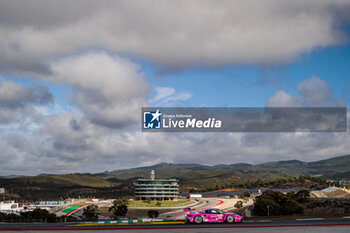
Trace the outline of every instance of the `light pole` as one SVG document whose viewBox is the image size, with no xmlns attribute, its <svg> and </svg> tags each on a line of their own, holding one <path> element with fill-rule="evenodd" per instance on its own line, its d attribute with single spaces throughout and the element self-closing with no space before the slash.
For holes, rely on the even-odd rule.
<svg viewBox="0 0 350 233">
<path fill-rule="evenodd" d="M 269 216 L 269 205 L 267 205 L 267 216 Z"/>
</svg>

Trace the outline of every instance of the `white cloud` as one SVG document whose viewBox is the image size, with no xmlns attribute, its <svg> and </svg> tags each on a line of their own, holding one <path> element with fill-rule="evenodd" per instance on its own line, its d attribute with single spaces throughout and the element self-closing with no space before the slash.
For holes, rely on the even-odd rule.
<svg viewBox="0 0 350 233">
<path fill-rule="evenodd" d="M 228 164 L 241 162 L 258 163 L 274 160 L 298 159 L 304 161 L 312 161 L 347 154 L 350 149 L 350 135 L 346 133 L 309 134 L 305 133 L 211 133 L 202 134 L 198 133 L 177 134 L 165 133 L 141 133 L 138 127 L 125 129 L 115 129 L 103 127 L 91 120 L 91 116 L 84 112 L 78 113 L 56 113 L 49 115 L 43 115 L 35 122 L 40 122 L 40 126 L 30 134 L 12 133 L 0 134 L 0 147 L 3 148 L 0 158 L 0 175 L 13 174 L 64 173 L 76 171 L 89 172 L 97 172 L 152 164 L 160 162 L 190 163 L 213 164 L 224 163 Z M 106 65 L 105 59 L 112 64 L 109 68 L 120 65 L 118 61 L 105 54 L 92 54 L 64 59 L 65 62 L 58 62 L 60 69 L 67 68 L 68 72 L 50 78 L 73 84 L 73 87 L 78 87 L 87 92 L 93 87 L 105 89 L 105 85 L 112 86 L 114 90 L 120 90 L 118 85 L 101 78 L 106 84 L 101 84 L 89 81 L 89 77 L 94 76 L 94 71 L 86 71 L 86 83 L 75 79 L 73 74 L 80 76 L 80 72 L 76 73 L 74 69 L 65 63 L 73 64 L 80 63 L 80 59 L 90 61 L 103 61 L 95 64 L 98 68 L 102 64 Z M 281 90 L 277 94 L 285 104 L 291 101 L 291 96 Z M 104 92 L 93 89 L 92 93 L 103 96 Z M 127 95 L 123 92 L 118 94 L 122 99 Z M 127 60 L 125 70 L 130 64 Z M 121 82 L 130 82 L 121 78 Z M 100 59 L 90 59 L 96 56 Z M 6 159 L 11 156 L 11 160 Z M 310 90 L 315 91 L 312 87 Z"/>
<path fill-rule="evenodd" d="M 28 130 L 34 126 L 34 122 L 40 113 L 35 109 L 42 107 L 48 107 L 53 104 L 54 100 L 52 95 L 49 91 L 47 87 L 41 86 L 23 87 L 22 85 L 3 79 L 0 75 L 0 130 L 6 131 L 17 130 Z"/>
<path fill-rule="evenodd" d="M 332 91 L 326 82 L 326 81 L 322 80 L 318 77 L 317 76 L 313 76 L 308 80 L 304 80 L 299 83 L 297 87 L 298 90 L 300 94 L 300 102 L 305 106 L 329 106 L 333 105 L 340 106 L 345 106 L 345 104 L 339 99 L 335 99 L 332 95 Z"/>
<path fill-rule="evenodd" d="M 45 105 L 53 102 L 53 95 L 49 92 L 47 87 L 41 86 L 34 86 L 29 88 L 25 88 L 19 84 L 4 79 L 0 77 L 0 106 L 3 110 L 4 108 L 9 109 L 15 109 L 23 107 L 27 105 Z"/>
<path fill-rule="evenodd" d="M 176 93 L 176 92 L 175 88 L 167 87 L 156 87 L 154 88 L 155 94 L 155 96 L 149 100 L 151 106 L 164 107 L 179 107 L 188 106 L 190 105 L 189 101 L 192 96 L 192 94 L 188 92 L 182 92 Z"/>
<path fill-rule="evenodd" d="M 101 172 L 101 171 L 148 165 L 160 162 L 213 164 L 223 163 L 228 164 L 241 162 L 258 163 L 274 160 L 281 160 L 298 159 L 304 161 L 312 161 L 346 154 L 350 148 L 349 135 L 344 133 L 330 134 L 320 134 L 268 133 L 251 133 L 247 134 L 239 133 L 182 134 L 150 133 L 143 133 L 137 130 L 133 131 L 121 131 L 115 132 L 92 124 L 81 116 L 73 114 L 62 114 L 57 116 L 47 117 L 43 123 L 43 127 L 33 135 L 26 135 L 16 134 L 4 136 L 0 135 L 0 145 L 3 149 L 0 160 L 11 156 L 11 160 L 0 162 L 1 174 L 16 174 L 61 173 L 76 171 Z"/>
<path fill-rule="evenodd" d="M 287 93 L 286 92 L 285 90 L 280 89 L 279 91 L 278 89 L 274 96 L 271 96 L 268 100 L 266 104 L 266 107 L 299 107 L 301 106 L 298 100 L 293 97 Z"/>
<path fill-rule="evenodd" d="M 328 85 L 327 82 L 313 75 L 310 79 L 299 82 L 297 86 L 298 94 L 295 98 L 289 94 L 285 92 L 287 91 L 281 89 L 276 91 L 275 95 L 271 96 L 266 103 L 266 107 L 329 107 L 334 106 L 341 107 L 345 106 L 344 102 L 340 98 L 334 97 L 331 89 Z"/>
<path fill-rule="evenodd" d="M 217 66 L 232 64 L 273 64 L 293 61 L 298 55 L 312 51 L 316 48 L 335 45 L 345 42 L 345 37 L 338 25 L 343 20 L 348 20 L 350 2 L 345 0 L 313 0 L 305 1 L 301 0 L 289 1 L 278 0 L 256 1 L 251 0 L 241 1 L 180 0 L 175 2 L 170 0 L 122 1 L 94 1 L 72 2 L 63 0 L 56 3 L 34 0 L 23 2 L 20 9 L 15 1 L 2 1 L 0 7 L 0 51 L 0 69 L 4 72 L 49 72 L 43 61 L 49 57 L 66 55 L 72 52 L 93 47 L 103 48 L 113 52 L 126 54 L 159 64 L 164 69 L 176 69 L 202 65 Z"/>
<path fill-rule="evenodd" d="M 21 8 L 16 1 L 0 1 L 0 73 L 28 74 L 32 77 L 40 77 L 46 81 L 71 86 L 73 90 L 72 99 L 74 112 L 63 112 L 60 108 L 46 109 L 45 104 L 50 99 L 43 88 L 27 89 L 10 82 L 0 82 L 0 117 L 11 123 L 17 114 L 27 115 L 40 111 L 28 122 L 38 125 L 30 134 L 4 132 L 0 134 L 0 174 L 28 174 L 82 171 L 97 172 L 160 162 L 172 162 L 212 164 L 246 162 L 254 163 L 284 159 L 315 160 L 348 153 L 350 149 L 349 135 L 344 133 L 330 134 L 248 134 L 236 133 L 188 134 L 140 133 L 138 126 L 141 108 L 148 105 L 147 96 L 151 89 L 140 71 L 140 66 L 133 61 L 109 54 L 121 54 L 156 63 L 163 69 L 180 69 L 196 66 L 222 66 L 230 64 L 275 64 L 293 61 L 301 54 L 310 52 L 317 48 L 343 43 L 345 38 L 338 25 L 343 19 L 348 20 L 350 2 L 338 0 L 283 1 L 279 0 L 253 1 L 168 1 L 164 0 L 126 1 L 59 1 L 53 2 L 30 0 L 21 2 Z M 280 89 L 267 102 L 266 106 L 337 106 L 343 104 L 341 100 L 334 97 L 326 82 L 316 77 L 298 83 L 298 96 L 293 96 Z M 173 87 L 155 87 L 155 96 L 149 100 L 157 106 L 187 106 L 192 94 L 187 92 L 177 92 Z M 121 126 L 132 125 L 126 130 Z M 92 47 L 99 50 L 90 52 Z"/>
<path fill-rule="evenodd" d="M 111 56 L 106 53 L 100 52 L 91 52 L 69 57 L 62 58 L 51 62 L 50 66 L 53 73 L 47 79 L 53 82 L 67 84 L 73 88 L 73 94 L 70 100 L 76 104 L 86 117 L 97 124 L 112 127 L 121 127 L 139 120 L 141 106 L 147 106 L 146 97 L 149 91 L 149 87 L 141 72 L 139 72 L 140 66 L 126 59 L 116 56 Z"/>
<path fill-rule="evenodd" d="M 192 94 L 187 92 L 181 92 L 179 93 L 168 97 L 163 99 L 157 106 L 166 107 L 182 107 L 186 106 L 188 107 L 190 105 L 189 100 L 192 96 Z"/>
<path fill-rule="evenodd" d="M 175 88 L 167 87 L 154 87 L 155 95 L 154 97 L 149 100 L 150 103 L 155 102 L 172 95 L 175 94 Z"/>
</svg>

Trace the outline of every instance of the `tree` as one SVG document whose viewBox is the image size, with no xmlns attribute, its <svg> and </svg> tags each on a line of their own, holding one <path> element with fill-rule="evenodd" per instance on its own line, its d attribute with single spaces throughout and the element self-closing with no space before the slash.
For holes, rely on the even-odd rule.
<svg viewBox="0 0 350 233">
<path fill-rule="evenodd" d="M 5 220 L 7 217 L 7 215 L 1 212 L 0 213 L 0 221 Z"/>
<path fill-rule="evenodd" d="M 51 214 L 45 209 L 35 209 L 35 210 L 27 212 L 22 212 L 21 214 L 21 218 L 27 221 L 40 221 L 55 222 L 56 220 L 56 216 L 55 214 Z"/>
<path fill-rule="evenodd" d="M 298 202 L 292 199 L 287 199 L 287 201 L 286 199 L 282 205 L 281 214 L 288 215 L 296 214 L 297 213 L 301 213 L 303 212 L 303 208 L 297 203 Z"/>
<path fill-rule="evenodd" d="M 20 216 L 16 215 L 18 214 L 9 213 L 11 214 L 7 214 L 7 220 L 14 221 L 19 221 L 20 220 Z"/>
<path fill-rule="evenodd" d="M 238 201 L 234 206 L 235 207 L 238 209 L 243 207 L 243 202 L 242 201 Z"/>
<path fill-rule="evenodd" d="M 296 200 L 299 202 L 303 202 L 306 201 L 307 198 L 310 197 L 310 192 L 307 190 L 299 190 L 301 191 L 297 192 L 296 196 Z"/>
<path fill-rule="evenodd" d="M 194 193 L 198 191 L 194 189 L 190 189 L 189 192 L 190 193 Z"/>
<path fill-rule="evenodd" d="M 247 191 L 246 190 L 243 194 L 243 197 L 244 195 L 247 199 L 248 198 L 250 197 L 250 193 Z"/>
<path fill-rule="evenodd" d="M 128 199 L 124 197 L 125 198 L 119 198 L 115 200 L 114 200 L 113 204 L 118 206 L 123 205 L 129 206 L 127 205 L 129 205 L 129 201 Z"/>
<path fill-rule="evenodd" d="M 157 218 L 159 216 L 159 212 L 155 210 L 152 210 L 148 211 L 148 216 L 151 218 Z"/>
<path fill-rule="evenodd" d="M 254 214 L 261 216 L 274 215 L 279 215 L 280 213 L 281 206 L 279 204 L 268 198 L 261 198 L 259 197 L 256 202 L 254 206 Z"/>
<path fill-rule="evenodd" d="M 280 192 L 270 190 L 266 190 L 261 196 L 256 197 L 256 202 L 254 206 L 254 213 L 257 215 L 265 216 L 269 214 L 270 215 L 289 215 L 297 213 L 301 213 L 303 212 L 303 208 L 298 203 L 298 202 L 291 198 L 293 196 L 290 194 L 286 194 L 286 195 Z"/>
<path fill-rule="evenodd" d="M 286 194 L 288 198 L 289 197 L 291 199 L 296 200 L 296 196 L 295 192 L 289 191 L 291 192 L 289 192 Z"/>
<path fill-rule="evenodd" d="M 85 208 L 84 207 L 83 213 L 83 217 L 84 215 L 86 219 L 90 220 L 94 220 L 98 218 L 98 206 L 96 205 L 90 205 Z"/>
<path fill-rule="evenodd" d="M 249 198 L 250 197 L 250 193 L 247 191 L 246 191 L 238 196 L 241 198 Z"/>
<path fill-rule="evenodd" d="M 145 204 L 146 202 L 149 206 L 151 202 L 151 198 L 149 197 L 148 197 L 144 200 Z"/>
<path fill-rule="evenodd" d="M 114 201 L 112 207 L 109 208 L 109 211 L 112 212 L 113 212 L 114 217 L 117 219 L 121 217 L 125 217 L 128 211 L 127 204 L 128 206 L 128 200 L 124 198 L 125 199 L 118 199 Z"/>
</svg>

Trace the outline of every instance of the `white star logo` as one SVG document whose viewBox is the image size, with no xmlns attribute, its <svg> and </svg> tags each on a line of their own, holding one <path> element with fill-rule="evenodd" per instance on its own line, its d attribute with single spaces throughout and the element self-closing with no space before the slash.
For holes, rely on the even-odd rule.
<svg viewBox="0 0 350 233">
<path fill-rule="evenodd" d="M 158 122 L 159 120 L 159 116 L 163 115 L 161 114 L 163 113 L 159 113 L 159 109 L 157 109 L 156 113 L 152 113 L 153 118 L 152 118 L 151 122 L 153 122 L 156 118 Z"/>
</svg>

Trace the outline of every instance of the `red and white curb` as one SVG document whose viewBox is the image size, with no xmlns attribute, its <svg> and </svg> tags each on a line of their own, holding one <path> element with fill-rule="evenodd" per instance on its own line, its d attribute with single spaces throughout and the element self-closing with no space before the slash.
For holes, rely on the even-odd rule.
<svg viewBox="0 0 350 233">
<path fill-rule="evenodd" d="M 85 205 L 86 206 L 81 206 L 73 210 L 66 214 L 65 215 L 65 216 L 69 216 L 79 210 L 87 206 Z"/>
</svg>

